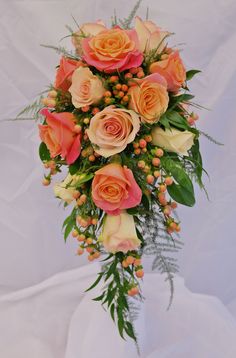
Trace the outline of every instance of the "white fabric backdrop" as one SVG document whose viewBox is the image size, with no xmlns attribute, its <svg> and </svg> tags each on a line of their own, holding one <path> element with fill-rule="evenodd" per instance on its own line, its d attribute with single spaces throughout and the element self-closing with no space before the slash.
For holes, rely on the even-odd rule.
<svg viewBox="0 0 236 358">
<path fill-rule="evenodd" d="M 12 118 L 53 80 L 54 70 L 59 57 L 53 51 L 40 47 L 39 43 L 56 44 L 66 34 L 65 23 L 73 26 L 72 13 L 79 23 L 101 19 L 109 20 L 115 6 L 120 17 L 124 17 L 135 2 L 107 0 L 69 0 L 7 1 L 0 0 L 0 96 L 1 110 L 0 137 L 0 184 L 0 292 L 5 303 L 12 298 L 3 294 L 34 285 L 57 273 L 80 267 L 86 263 L 86 259 L 75 256 L 75 243 L 71 240 L 64 244 L 60 226 L 66 214 L 54 198 L 50 187 L 45 189 L 40 184 L 43 172 L 37 153 L 39 141 L 35 122 L 4 122 L 4 119 Z M 170 43 L 175 44 L 184 43 L 183 57 L 187 67 L 200 69 L 204 72 L 196 78 L 191 85 L 197 102 L 212 110 L 200 112 L 199 127 L 224 143 L 225 147 L 218 147 L 202 138 L 201 143 L 205 166 L 211 177 L 210 183 L 206 180 L 211 202 L 197 189 L 198 199 L 195 208 L 180 208 L 179 213 L 182 220 L 182 235 L 185 246 L 179 258 L 181 266 L 181 274 L 184 278 L 186 286 L 192 291 L 217 296 L 236 317 L 236 286 L 234 276 L 236 265 L 235 255 L 236 247 L 234 226 L 236 194 L 236 172 L 235 163 L 236 151 L 235 96 L 236 64 L 235 60 L 236 46 L 236 5 L 234 0 L 164 0 L 144 0 L 139 14 L 145 16 L 146 6 L 150 6 L 150 18 L 167 29 L 176 32 Z M 229 316 L 215 305 L 212 313 L 224 316 L 226 326 L 231 324 Z M 181 355 L 160 351 L 158 357 L 187 357 L 186 351 Z M 177 284 L 176 295 L 178 302 L 178 294 L 184 295 L 184 286 Z M 72 304 L 67 316 L 73 311 L 78 295 L 71 298 Z M 4 351 L 4 358 L 15 358 L 8 352 Z M 15 315 L 23 325 L 23 320 L 16 310 Z M 204 296 L 193 297 L 193 305 L 199 297 L 204 300 Z M 50 353 L 47 357 L 60 357 L 55 353 Z M 228 353 L 227 357 L 236 357 L 235 353 Z M 40 349 L 36 349 L 35 357 L 38 358 Z M 157 275 L 157 286 L 162 283 Z M 80 291 L 84 288 L 80 285 L 75 285 Z M 19 291 L 27 297 L 28 291 Z M 187 354 L 194 356 L 190 349 Z M 90 357 L 87 352 L 83 357 Z M 61 44 L 69 44 L 66 40 Z M 65 357 L 73 358 L 72 354 Z M 156 292 L 153 296 L 159 298 Z M 123 357 L 121 352 L 117 357 Z"/>
</svg>

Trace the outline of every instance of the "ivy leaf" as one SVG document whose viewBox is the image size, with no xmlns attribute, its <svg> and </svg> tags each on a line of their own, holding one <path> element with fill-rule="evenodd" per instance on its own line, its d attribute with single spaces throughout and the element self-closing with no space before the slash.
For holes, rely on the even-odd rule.
<svg viewBox="0 0 236 358">
<path fill-rule="evenodd" d="M 186 72 L 186 80 L 188 81 L 192 79 L 196 74 L 201 72 L 200 70 L 192 69 L 194 70 L 190 70 Z"/>
<path fill-rule="evenodd" d="M 41 161 L 49 161 L 51 159 L 49 150 L 48 149 L 45 143 L 43 142 L 42 141 L 39 147 L 39 154 Z"/>
</svg>

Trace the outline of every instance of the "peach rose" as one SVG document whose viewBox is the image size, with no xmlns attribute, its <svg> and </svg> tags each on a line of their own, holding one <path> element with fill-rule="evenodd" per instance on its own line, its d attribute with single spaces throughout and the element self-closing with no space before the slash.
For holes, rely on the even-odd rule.
<svg viewBox="0 0 236 358">
<path fill-rule="evenodd" d="M 39 132 L 41 140 L 45 143 L 49 151 L 52 158 L 61 155 L 61 157 L 66 159 L 67 164 L 71 164 L 79 157 L 81 149 L 81 135 L 74 133 L 75 119 L 72 113 L 64 112 L 62 113 L 50 112 L 46 109 L 42 109 L 41 114 L 45 116 L 46 124 L 44 125 L 39 125 Z"/>
<path fill-rule="evenodd" d="M 86 23 L 81 26 L 79 31 L 76 32 L 72 34 L 72 42 L 76 50 L 76 53 L 81 56 L 82 55 L 82 51 L 81 42 L 83 38 L 88 37 L 95 36 L 106 29 L 105 25 L 102 21 L 98 21 L 95 23 Z"/>
<path fill-rule="evenodd" d="M 181 131 L 174 128 L 163 130 L 163 129 L 159 127 L 154 127 L 151 133 L 152 137 L 152 144 L 159 146 L 170 152 L 174 152 L 181 155 L 188 155 L 188 150 L 193 146 L 194 142 L 195 134 L 189 131 L 185 130 L 186 131 Z"/>
<path fill-rule="evenodd" d="M 186 70 L 178 51 L 174 51 L 169 55 L 167 59 L 155 62 L 151 64 L 150 68 L 150 72 L 153 73 L 158 73 L 164 77 L 166 79 L 168 87 L 168 90 L 172 92 L 177 92 L 186 80 Z"/>
<path fill-rule="evenodd" d="M 106 251 L 115 254 L 116 252 L 120 252 L 127 253 L 128 251 L 135 250 L 140 246 L 141 242 L 138 238 L 137 235 L 133 216 L 128 214 L 126 211 L 122 211 L 119 215 L 115 216 L 107 215 L 105 218 L 103 226 L 101 236 L 100 234 L 99 240 L 103 245 Z"/>
<path fill-rule="evenodd" d="M 140 127 L 140 122 L 139 117 L 134 111 L 121 108 L 116 108 L 113 106 L 108 106 L 103 110 L 99 112 L 91 119 L 89 128 L 87 130 L 87 134 L 90 140 L 94 146 L 95 151 L 99 154 L 105 157 L 108 157 L 121 152 L 126 148 L 127 144 L 131 143 L 134 139 Z"/>
<path fill-rule="evenodd" d="M 106 73 L 111 73 L 118 70 L 121 71 L 134 67 L 138 67 L 143 61 L 143 56 L 139 49 L 139 44 L 137 34 L 135 30 L 125 30 L 118 28 L 113 28 L 108 30 L 103 31 L 97 35 L 90 38 L 85 38 L 82 40 L 83 58 L 88 64 L 97 68 L 98 70 L 108 72 Z"/>
<path fill-rule="evenodd" d="M 63 56 L 64 57 L 61 57 L 59 68 L 57 69 L 55 82 L 53 86 L 57 89 L 62 89 L 60 90 L 66 91 L 68 90 L 71 84 L 71 77 L 76 68 L 77 68 L 84 65 L 83 62 L 74 60 Z"/>
<path fill-rule="evenodd" d="M 83 107 L 87 105 L 96 104 L 102 98 L 105 91 L 102 81 L 98 77 L 94 75 L 88 67 L 81 67 L 74 71 L 72 78 L 72 84 L 69 90 L 72 96 L 72 102 L 75 108 L 79 108 Z"/>
<path fill-rule="evenodd" d="M 134 207 L 140 204 L 142 195 L 142 191 L 136 182 L 133 175 L 132 171 L 125 166 L 123 168 L 120 164 L 112 163 L 107 165 L 95 172 L 95 176 L 92 183 L 92 198 L 96 206 L 102 209 L 107 213 L 111 215 L 116 215 L 120 214 L 121 210 Z"/>
<path fill-rule="evenodd" d="M 151 21 L 142 21 L 140 17 L 136 17 L 135 20 L 135 29 L 138 35 L 140 46 L 140 50 L 147 53 L 148 52 L 156 49 L 155 54 L 159 54 L 162 52 L 166 45 L 164 40 L 168 37 L 170 33 L 162 30 L 158 27 Z"/>
<path fill-rule="evenodd" d="M 132 109 L 140 114 L 143 122 L 146 122 L 151 124 L 157 122 L 162 114 L 167 110 L 168 106 L 169 98 L 167 90 L 167 86 L 166 81 L 163 77 L 157 74 L 153 74 L 141 79 L 137 79 L 129 89 L 128 93 L 131 97 L 130 99 L 129 108 Z"/>
</svg>

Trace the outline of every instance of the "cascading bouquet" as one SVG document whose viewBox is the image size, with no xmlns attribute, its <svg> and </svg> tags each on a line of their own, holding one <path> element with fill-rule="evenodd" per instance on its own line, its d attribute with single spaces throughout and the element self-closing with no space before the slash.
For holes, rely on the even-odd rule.
<svg viewBox="0 0 236 358">
<path fill-rule="evenodd" d="M 116 322 L 122 337 L 126 334 L 136 340 L 133 324 L 134 301 L 142 300 L 140 281 L 144 275 L 142 260 L 143 254 L 154 255 L 153 267 L 165 273 L 170 283 L 172 300 L 173 290 L 173 275 L 178 267 L 172 255 L 182 246 L 178 236 L 180 224 L 175 212 L 178 203 L 191 207 L 195 203 L 193 179 L 202 187 L 202 161 L 199 149 L 199 132 L 195 125 L 198 115 L 191 110 L 191 106 L 198 107 L 192 100 L 194 96 L 189 93 L 188 82 L 199 70 L 186 71 L 178 49 L 169 47 L 166 39 L 172 34 L 156 26 L 153 22 L 136 17 L 134 27 L 130 28 L 137 5 L 129 17 L 122 21 L 114 17 L 111 28 L 107 28 L 103 22 L 85 23 L 75 31 L 70 30 L 75 52 L 68 52 L 62 48 L 54 48 L 63 53 L 56 71 L 56 78 L 46 97 L 40 98 L 41 108 L 36 110 L 36 117 L 40 117 L 39 132 L 41 141 L 39 153 L 45 167 L 49 169 L 43 180 L 44 185 L 50 184 L 53 175 L 66 168 L 67 174 L 64 180 L 54 185 L 55 196 L 63 201 L 65 206 L 72 205 L 72 211 L 63 224 L 65 241 L 70 234 L 78 241 L 78 255 L 87 254 L 90 262 L 105 254 L 97 279 L 89 289 L 95 287 L 102 278 L 105 282 L 100 295 L 94 299 L 105 305 Z M 33 105 L 26 110 L 33 110 Z"/>
</svg>

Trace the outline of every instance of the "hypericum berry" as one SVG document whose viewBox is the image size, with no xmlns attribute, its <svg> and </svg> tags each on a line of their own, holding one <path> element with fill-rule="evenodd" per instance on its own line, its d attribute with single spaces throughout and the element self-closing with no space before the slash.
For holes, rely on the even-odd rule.
<svg viewBox="0 0 236 358">
<path fill-rule="evenodd" d="M 155 179 L 153 175 L 149 174 L 148 176 L 147 174 L 146 181 L 148 184 L 153 184 Z"/>
<path fill-rule="evenodd" d="M 136 68 L 132 68 L 129 70 L 131 74 L 136 74 L 138 71 L 138 69 Z"/>
<path fill-rule="evenodd" d="M 110 82 L 112 82 L 113 83 L 118 81 L 119 77 L 117 76 L 111 76 L 110 78 Z"/>
<path fill-rule="evenodd" d="M 106 97 L 104 100 L 104 101 L 106 104 L 110 104 L 112 102 L 110 97 Z"/>
<path fill-rule="evenodd" d="M 93 116 L 94 115 L 98 113 L 99 111 L 100 113 L 100 109 L 98 107 L 94 107 L 92 111 Z"/>
<path fill-rule="evenodd" d="M 129 101 L 129 96 L 125 95 L 122 100 L 122 101 L 127 102 Z"/>
<path fill-rule="evenodd" d="M 127 92 L 128 90 L 128 86 L 125 84 L 123 84 L 121 88 L 123 92 Z"/>
<path fill-rule="evenodd" d="M 98 221 L 98 219 L 97 218 L 93 218 L 91 221 L 92 226 L 93 225 L 97 225 Z"/>
<path fill-rule="evenodd" d="M 165 184 L 161 184 L 159 187 L 159 191 L 162 193 L 164 193 L 166 190 L 166 185 Z"/>
<path fill-rule="evenodd" d="M 176 229 L 177 225 L 174 221 L 170 223 L 169 227 L 173 230 L 175 231 Z"/>
<path fill-rule="evenodd" d="M 100 257 L 101 255 L 102 254 L 98 251 L 95 251 L 93 255 L 94 259 L 96 259 Z"/>
<path fill-rule="evenodd" d="M 42 180 L 42 184 L 45 186 L 51 185 L 49 184 L 51 183 L 50 179 L 45 178 Z"/>
<path fill-rule="evenodd" d="M 143 169 L 144 169 L 146 164 L 145 165 L 145 161 L 141 160 L 140 160 L 137 165 L 138 165 L 138 168 Z"/>
<path fill-rule="evenodd" d="M 141 153 L 141 149 L 140 148 L 136 148 L 134 151 L 134 154 L 139 155 Z"/>
<path fill-rule="evenodd" d="M 160 192 L 162 193 L 158 193 L 158 198 L 161 205 L 163 206 L 167 205 L 167 201 L 164 193 Z"/>
<path fill-rule="evenodd" d="M 191 116 L 187 118 L 187 121 L 190 126 L 194 125 L 195 121 Z"/>
<path fill-rule="evenodd" d="M 161 175 L 160 171 L 156 171 L 158 170 L 154 171 L 154 173 L 153 173 L 155 178 L 157 178 L 161 176 Z"/>
<path fill-rule="evenodd" d="M 82 127 L 81 126 L 77 124 L 76 126 L 75 124 L 74 131 L 74 132 L 78 134 L 81 133 L 82 129 Z"/>
<path fill-rule="evenodd" d="M 163 215 L 169 216 L 171 213 L 171 208 L 169 206 L 165 206 L 167 207 L 164 207 L 163 213 L 165 214 Z"/>
<path fill-rule="evenodd" d="M 147 152 L 147 148 L 145 147 L 146 148 L 142 148 L 142 153 L 146 153 Z"/>
<path fill-rule="evenodd" d="M 79 236 L 77 238 L 78 241 L 81 242 L 85 241 L 86 238 L 84 234 L 79 234 Z"/>
<path fill-rule="evenodd" d="M 165 180 L 165 184 L 168 186 L 173 184 L 173 179 L 170 177 L 166 177 Z"/>
<path fill-rule="evenodd" d="M 79 248 L 77 251 L 78 256 L 79 255 L 82 255 L 84 253 L 84 249 L 83 248 Z"/>
<path fill-rule="evenodd" d="M 141 269 L 137 270 L 135 273 L 137 278 L 142 278 L 144 275 L 144 271 Z"/>
<path fill-rule="evenodd" d="M 132 287 L 129 291 L 128 289 L 128 293 L 127 291 L 128 295 L 132 297 L 133 296 L 137 295 L 139 292 L 139 290 L 137 286 L 134 286 L 136 287 Z"/>
<path fill-rule="evenodd" d="M 123 260 L 122 262 L 122 266 L 123 268 L 127 268 L 129 265 L 126 260 Z"/>
<path fill-rule="evenodd" d="M 195 121 L 199 119 L 199 115 L 195 113 L 192 113 L 192 117 Z"/>
<path fill-rule="evenodd" d="M 133 77 L 132 73 L 128 72 L 129 73 L 126 73 L 124 77 L 126 78 L 124 79 L 131 79 Z"/>
<path fill-rule="evenodd" d="M 171 204 L 171 208 L 174 209 L 178 208 L 177 207 L 177 203 L 176 202 L 172 202 Z"/>
<path fill-rule="evenodd" d="M 72 237 L 77 238 L 79 234 L 77 230 L 73 230 L 72 233 Z"/>
<path fill-rule="evenodd" d="M 181 230 L 181 228 L 179 224 L 178 223 L 175 229 L 176 232 L 180 232 Z"/>
<path fill-rule="evenodd" d="M 158 148 L 157 150 L 156 148 L 155 155 L 158 157 L 162 157 L 164 155 L 164 151 L 160 148 Z"/>
<path fill-rule="evenodd" d="M 94 249 L 92 247 L 88 247 L 87 246 L 86 251 L 91 254 L 92 253 Z"/>
<path fill-rule="evenodd" d="M 80 197 L 80 201 L 84 203 L 87 201 L 87 196 L 84 194 L 83 193 Z"/>
<path fill-rule="evenodd" d="M 152 159 L 152 162 L 153 166 L 159 166 L 160 164 L 160 159 L 156 157 Z"/>
<path fill-rule="evenodd" d="M 89 124 L 90 120 L 90 118 L 86 117 L 85 119 L 84 117 L 83 123 L 87 125 Z"/>
<path fill-rule="evenodd" d="M 90 106 L 89 105 L 85 105 L 87 106 L 84 106 L 81 108 L 82 112 L 88 112 L 90 110 Z"/>
<path fill-rule="evenodd" d="M 143 168 L 144 173 L 148 173 L 150 171 L 150 167 L 147 165 L 146 164 L 144 170 Z"/>
<path fill-rule="evenodd" d="M 88 259 L 90 262 L 94 260 L 94 256 L 90 254 L 89 256 L 88 254 Z"/>
<path fill-rule="evenodd" d="M 90 162 L 94 162 L 96 159 L 96 158 L 93 154 L 88 157 L 90 158 L 88 158 Z"/>
<path fill-rule="evenodd" d="M 139 71 L 136 76 L 140 79 L 144 77 L 145 75 L 143 71 Z"/>
<path fill-rule="evenodd" d="M 140 138 L 139 143 L 140 148 L 145 148 L 147 144 L 146 140 L 145 139 L 141 139 Z"/>
<path fill-rule="evenodd" d="M 126 258 L 126 262 L 128 265 L 132 265 L 134 263 L 135 259 L 133 256 L 129 256 Z"/>
<path fill-rule="evenodd" d="M 136 266 L 136 267 L 141 265 L 141 259 L 140 258 L 136 258 L 134 262 L 134 266 Z"/>
<path fill-rule="evenodd" d="M 52 90 L 48 92 L 48 97 L 52 98 L 56 98 L 57 96 L 57 91 L 53 90 Z"/>
<path fill-rule="evenodd" d="M 149 144 L 152 140 L 152 136 L 150 135 L 146 135 L 145 138 L 145 139 Z"/>
<path fill-rule="evenodd" d="M 133 142 L 133 147 L 136 148 L 134 149 L 139 148 L 139 143 L 137 142 Z"/>
<path fill-rule="evenodd" d="M 115 87 L 117 90 L 121 90 L 122 86 L 119 82 L 118 85 L 117 83 Z"/>
<path fill-rule="evenodd" d="M 124 93 L 123 91 L 119 91 L 118 94 L 119 97 L 122 98 L 123 98 L 125 94 Z"/>
<path fill-rule="evenodd" d="M 107 91 L 104 93 L 104 97 L 111 97 L 112 95 L 113 94 L 109 91 Z"/>
</svg>

